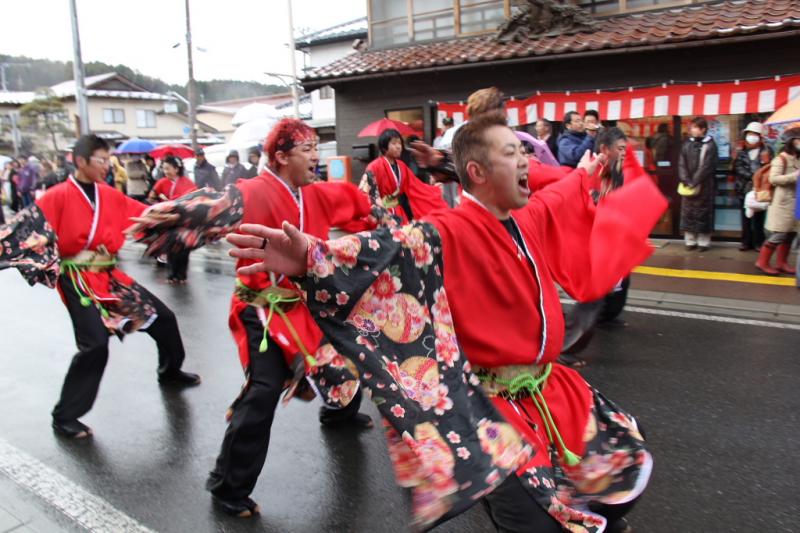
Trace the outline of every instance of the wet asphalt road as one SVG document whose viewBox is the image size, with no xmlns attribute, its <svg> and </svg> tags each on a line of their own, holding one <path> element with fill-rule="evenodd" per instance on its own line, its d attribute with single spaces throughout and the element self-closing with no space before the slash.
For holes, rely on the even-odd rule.
<svg viewBox="0 0 800 533">
<path fill-rule="evenodd" d="M 134 334 L 121 343 L 111 340 L 111 355 L 95 408 L 82 420 L 94 428 L 95 438 L 86 442 L 66 442 L 52 436 L 49 414 L 75 347 L 69 319 L 55 292 L 42 287 L 29 288 L 15 272 L 0 272 L 0 436 L 153 530 L 164 532 L 407 532 L 408 503 L 402 491 L 395 487 L 381 431 L 348 432 L 322 429 L 315 418 L 319 404 L 294 402 L 278 410 L 268 460 L 252 497 L 262 505 L 262 517 L 247 521 L 229 518 L 214 509 L 203 486 L 225 430 L 224 412 L 242 384 L 242 375 L 227 326 L 227 309 L 233 282 L 230 262 L 193 256 L 188 287 L 166 286 L 163 273 L 127 250 L 123 267 L 162 299 L 177 313 L 187 351 L 185 369 L 201 373 L 205 381 L 200 387 L 180 392 L 161 390 L 155 381 L 156 349 L 148 335 Z M 583 372 L 591 384 L 638 416 L 645 428 L 656 463 L 650 487 L 630 518 L 638 532 L 798 531 L 800 463 L 796 449 L 800 403 L 795 392 L 800 373 L 800 331 L 627 313 L 628 328 L 598 331 L 585 354 L 591 364 Z M 493 530 L 479 505 L 435 531 L 468 533 Z M 30 500 L 67 530 L 75 529 L 56 512 L 29 495 Z M 377 417 L 376 409 L 366 401 L 361 410 Z M 0 474 L 0 487 L 11 483 Z"/>
</svg>

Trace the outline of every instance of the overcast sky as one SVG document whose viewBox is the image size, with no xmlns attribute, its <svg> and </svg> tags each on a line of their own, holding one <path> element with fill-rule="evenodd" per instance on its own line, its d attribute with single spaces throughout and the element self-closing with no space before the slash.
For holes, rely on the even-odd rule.
<svg viewBox="0 0 800 533">
<path fill-rule="evenodd" d="M 171 83 L 183 83 L 187 80 L 184 0 L 77 0 L 83 60 L 126 65 L 143 73 Z M 263 71 L 289 73 L 288 38 L 288 13 L 286 0 L 190 0 L 193 44 L 208 51 L 194 53 L 195 75 L 197 80 L 222 79 L 252 80 L 271 83 L 276 81 L 263 75 Z M 3 0 L 3 12 L 14 15 L 7 19 L 0 30 L 0 52 L 7 54 L 59 60 L 72 60 L 72 39 L 69 12 L 69 0 Z M 366 15 L 366 0 L 292 0 L 295 34 L 299 28 L 322 29 Z M 298 53 L 298 71 L 303 65 Z M 179 41 L 182 46 L 172 48 Z"/>
</svg>

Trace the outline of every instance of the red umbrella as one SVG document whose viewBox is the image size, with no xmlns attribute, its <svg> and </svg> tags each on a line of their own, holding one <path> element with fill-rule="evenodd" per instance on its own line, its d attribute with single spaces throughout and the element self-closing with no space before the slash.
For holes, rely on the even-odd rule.
<svg viewBox="0 0 800 533">
<path fill-rule="evenodd" d="M 415 135 L 419 135 L 420 132 L 416 131 L 407 124 L 403 122 L 385 118 L 369 124 L 359 132 L 358 137 L 368 137 L 379 136 L 384 131 L 388 129 L 396 129 L 402 136 Z"/>
<path fill-rule="evenodd" d="M 181 159 L 194 157 L 194 151 L 188 146 L 181 144 L 167 144 L 165 145 L 161 145 L 149 152 L 151 156 L 157 159 L 162 159 L 168 155 L 172 155 L 181 158 Z"/>
</svg>

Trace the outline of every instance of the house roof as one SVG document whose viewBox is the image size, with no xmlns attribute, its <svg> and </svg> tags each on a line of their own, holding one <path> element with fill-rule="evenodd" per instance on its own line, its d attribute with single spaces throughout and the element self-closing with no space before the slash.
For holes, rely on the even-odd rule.
<svg viewBox="0 0 800 533">
<path fill-rule="evenodd" d="M 227 109 L 233 112 L 247 105 L 254 103 L 264 103 L 272 105 L 278 105 L 287 102 L 291 102 L 292 97 L 290 92 L 285 92 L 258 96 L 227 100 L 213 101 L 207 102 L 198 107 L 207 109 L 213 109 L 217 112 L 225 112 L 222 110 Z"/>
<path fill-rule="evenodd" d="M 329 80 L 366 77 L 392 72 L 425 70 L 445 66 L 464 66 L 490 62 L 551 56 L 619 49 L 633 50 L 657 45 L 729 38 L 741 35 L 776 33 L 800 27 L 800 15 L 796 0 L 731 0 L 723 2 L 688 6 L 660 11 L 624 15 L 598 20 L 598 24 L 590 30 L 504 43 L 496 41 L 495 34 L 419 44 L 398 48 L 366 51 L 349 55 L 324 66 L 309 70 L 302 81 L 310 87 L 318 86 Z"/>
<path fill-rule="evenodd" d="M 35 93 L 31 91 L 6 91 L 4 92 L 0 92 L 0 104 L 11 105 L 23 105 L 29 103 L 34 100 Z"/>
<path fill-rule="evenodd" d="M 86 93 L 88 97 L 105 98 L 113 98 L 147 100 L 156 100 L 167 101 L 173 99 L 168 95 L 149 91 L 114 71 L 100 75 L 85 77 Z M 74 80 L 68 80 L 50 87 L 54 94 L 60 98 L 65 98 L 74 97 L 76 93 L 76 89 Z M 108 89 L 103 88 L 104 84 L 112 80 L 116 81 L 120 85 L 128 88 L 127 90 L 118 88 Z"/>
<path fill-rule="evenodd" d="M 327 28 L 315 31 L 298 36 L 295 40 L 295 47 L 300 48 L 349 40 L 360 37 L 366 37 L 368 33 L 368 28 L 367 17 L 361 17 L 356 19 Z"/>
</svg>

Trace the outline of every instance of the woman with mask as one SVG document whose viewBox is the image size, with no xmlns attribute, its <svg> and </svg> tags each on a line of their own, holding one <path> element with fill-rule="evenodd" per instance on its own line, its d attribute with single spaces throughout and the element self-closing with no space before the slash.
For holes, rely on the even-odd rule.
<svg viewBox="0 0 800 533">
<path fill-rule="evenodd" d="M 762 124 L 758 122 L 750 122 L 744 130 L 745 138 L 743 147 L 739 152 L 734 162 L 735 188 L 740 201 L 740 207 L 742 234 L 739 250 L 744 251 L 760 248 L 765 238 L 764 233 L 764 224 L 766 216 L 766 211 L 755 211 L 751 219 L 745 215 L 744 206 L 745 197 L 753 188 L 753 176 L 760 168 L 772 161 L 773 151 L 762 141 Z"/>
</svg>

